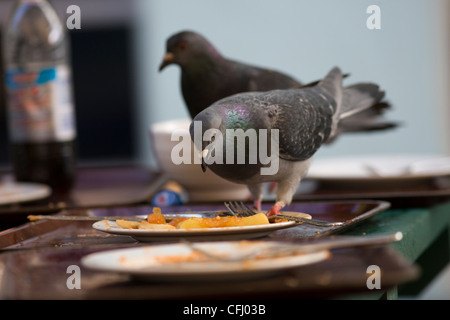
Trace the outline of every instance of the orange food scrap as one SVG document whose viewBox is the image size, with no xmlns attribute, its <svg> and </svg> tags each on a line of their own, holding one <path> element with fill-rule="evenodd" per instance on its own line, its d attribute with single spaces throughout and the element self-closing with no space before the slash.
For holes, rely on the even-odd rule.
<svg viewBox="0 0 450 320">
<path fill-rule="evenodd" d="M 162 213 L 161 210 L 161 208 L 157 207 L 153 207 L 153 213 Z"/>
<path fill-rule="evenodd" d="M 178 225 L 182 222 L 188 219 L 188 217 L 178 217 L 180 218 L 176 218 L 170 221 L 169 224 L 174 226 L 178 228 Z"/>
<path fill-rule="evenodd" d="M 268 218 L 264 213 L 260 213 L 247 217 L 225 216 L 217 216 L 212 218 L 200 217 L 179 217 L 172 220 L 168 223 L 158 207 L 153 207 L 153 213 L 148 215 L 146 220 L 139 222 L 135 221 L 119 220 L 116 221 L 117 225 L 122 228 L 133 229 L 182 229 L 205 228 L 212 228 L 231 227 L 256 225 L 269 224 Z"/>
<path fill-rule="evenodd" d="M 150 223 L 144 220 L 145 221 L 140 222 L 138 228 L 139 229 L 149 229 L 154 230 L 163 229 L 167 230 L 171 229 L 175 229 L 175 227 L 171 225 L 163 223 Z"/>
<path fill-rule="evenodd" d="M 242 226 L 255 225 L 266 224 L 270 224 L 267 218 L 262 212 L 253 216 L 248 217 L 244 217 L 226 216 L 225 217 L 217 216 L 213 218 L 200 218 L 196 217 L 190 218 L 184 221 L 177 225 L 177 227 L 182 229 L 201 228 L 218 228 L 223 227 Z"/>
<path fill-rule="evenodd" d="M 116 224 L 120 227 L 126 229 L 137 229 L 139 226 L 139 222 L 137 221 L 130 221 L 122 219 L 118 219 L 117 221 L 116 219 Z"/>
<path fill-rule="evenodd" d="M 153 213 L 148 215 L 147 218 L 147 222 L 153 224 L 165 224 L 166 222 L 164 215 L 161 213 L 161 209 L 157 207 L 154 207 L 153 209 Z"/>
</svg>

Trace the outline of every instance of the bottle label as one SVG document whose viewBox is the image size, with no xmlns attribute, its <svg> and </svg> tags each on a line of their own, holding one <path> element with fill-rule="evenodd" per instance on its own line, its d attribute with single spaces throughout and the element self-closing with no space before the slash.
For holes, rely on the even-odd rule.
<svg viewBox="0 0 450 320">
<path fill-rule="evenodd" d="M 75 138 L 76 133 L 72 95 L 70 84 L 70 72 L 68 67 L 64 65 L 54 67 L 37 69 L 35 68 L 15 68 L 7 70 L 6 75 L 6 83 L 8 98 L 8 111 L 10 139 L 14 142 L 36 142 L 67 141 Z"/>
</svg>

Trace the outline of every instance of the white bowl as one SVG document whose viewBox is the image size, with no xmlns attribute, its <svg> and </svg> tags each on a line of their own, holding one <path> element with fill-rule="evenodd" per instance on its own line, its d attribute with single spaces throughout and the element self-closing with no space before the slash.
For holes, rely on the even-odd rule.
<svg viewBox="0 0 450 320">
<path fill-rule="evenodd" d="M 172 149 L 181 141 L 171 141 L 172 133 L 176 131 L 189 133 L 190 119 L 180 119 L 161 122 L 156 123 L 150 126 L 150 130 L 151 147 L 160 171 L 168 175 L 169 178 L 177 182 L 185 188 L 189 195 L 190 201 L 216 201 L 239 200 L 246 200 L 250 197 L 250 193 L 245 185 L 237 184 L 228 181 L 216 175 L 210 170 L 202 171 L 200 164 L 194 164 L 193 158 L 195 150 L 194 145 L 189 137 L 191 153 L 191 159 L 190 164 L 183 163 L 179 164 L 175 164 L 171 157 Z"/>
</svg>

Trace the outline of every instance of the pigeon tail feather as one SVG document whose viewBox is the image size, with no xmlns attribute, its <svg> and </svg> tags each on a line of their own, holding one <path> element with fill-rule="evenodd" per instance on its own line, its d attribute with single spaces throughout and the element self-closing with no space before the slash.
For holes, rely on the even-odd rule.
<svg viewBox="0 0 450 320">
<path fill-rule="evenodd" d="M 378 85 L 371 83 L 360 83 L 344 88 L 343 98 L 343 102 L 339 117 L 342 119 L 347 118 L 353 115 L 363 111 L 373 106 L 381 101 L 385 97 L 385 92 L 380 90 Z"/>
<path fill-rule="evenodd" d="M 333 98 L 336 103 L 336 105 L 333 111 L 333 119 L 331 127 L 331 131 L 328 139 L 331 140 L 339 133 L 338 127 L 340 112 L 342 105 L 343 89 L 342 85 L 343 75 L 341 71 L 338 67 L 334 67 L 326 76 L 325 78 L 318 82 L 318 86 L 326 92 Z"/>
<path fill-rule="evenodd" d="M 318 85 L 333 97 L 339 106 L 342 98 L 342 82 L 343 76 L 341 71 L 338 67 L 334 67 L 327 75 L 325 78 L 320 81 Z"/>
<path fill-rule="evenodd" d="M 343 91 L 342 105 L 338 115 L 339 119 L 338 129 L 335 135 L 329 139 L 328 143 L 332 142 L 339 134 L 346 132 L 357 132 L 380 131 L 397 127 L 398 123 L 383 120 L 382 116 L 385 111 L 391 107 L 389 103 L 383 100 L 385 92 L 381 90 L 378 85 L 371 83 L 358 83 L 351 86 L 345 87 Z"/>
</svg>

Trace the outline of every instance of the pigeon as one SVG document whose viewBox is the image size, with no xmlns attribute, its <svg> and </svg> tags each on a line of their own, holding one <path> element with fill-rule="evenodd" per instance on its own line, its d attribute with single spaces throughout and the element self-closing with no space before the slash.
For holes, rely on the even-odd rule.
<svg viewBox="0 0 450 320">
<path fill-rule="evenodd" d="M 280 72 L 246 64 L 225 58 L 205 37 L 192 31 L 183 31 L 169 37 L 166 44 L 166 52 L 159 67 L 159 72 L 172 63 L 181 66 L 181 86 L 183 97 L 190 115 L 193 118 L 204 109 L 218 100 L 237 93 L 252 91 L 266 91 L 276 89 L 286 89 L 295 87 L 302 84 L 290 76 Z"/>
<path fill-rule="evenodd" d="M 284 73 L 270 69 L 254 66 L 226 58 L 203 36 L 193 31 L 182 31 L 170 36 L 166 43 L 166 52 L 159 67 L 159 72 L 172 63 L 181 66 L 181 85 L 183 97 L 191 118 L 193 118 L 200 112 L 218 100 L 238 93 L 256 91 L 266 91 L 278 89 L 285 89 L 298 88 L 304 86 L 301 82 Z M 342 120 L 338 130 L 345 133 L 375 131 L 389 129 L 397 126 L 397 123 L 385 121 L 381 117 L 390 106 L 387 102 L 380 102 L 356 116 Z M 317 81 L 304 85 L 309 86 L 317 85 Z M 346 92 L 351 92 L 352 88 L 350 86 Z M 358 87 L 353 89 L 359 91 Z"/>
<path fill-rule="evenodd" d="M 197 115 L 190 124 L 190 136 L 201 155 L 201 163 L 203 171 L 209 169 L 222 178 L 240 184 L 246 184 L 250 192 L 257 210 L 261 210 L 262 193 L 262 184 L 266 182 L 274 182 L 278 184 L 275 203 L 266 214 L 269 216 L 278 214 L 283 207 L 289 205 L 302 179 L 306 176 L 313 156 L 321 146 L 334 140 L 342 131 L 340 126 L 342 122 L 362 114 L 362 118 L 376 117 L 378 112 L 368 111 L 375 105 L 381 103 L 386 93 L 373 83 L 359 83 L 346 88 L 342 87 L 343 75 L 339 67 L 334 67 L 323 79 L 312 85 L 306 85 L 300 88 L 238 93 L 215 102 Z M 257 140 L 251 140 L 249 135 L 239 144 L 236 132 L 255 133 Z M 264 153 L 276 155 L 271 164 L 263 157 Z M 266 149 L 263 153 L 255 156 L 255 146 Z M 277 169 L 268 173 L 278 159 Z M 242 156 L 240 163 L 238 159 L 239 152 Z"/>
</svg>

